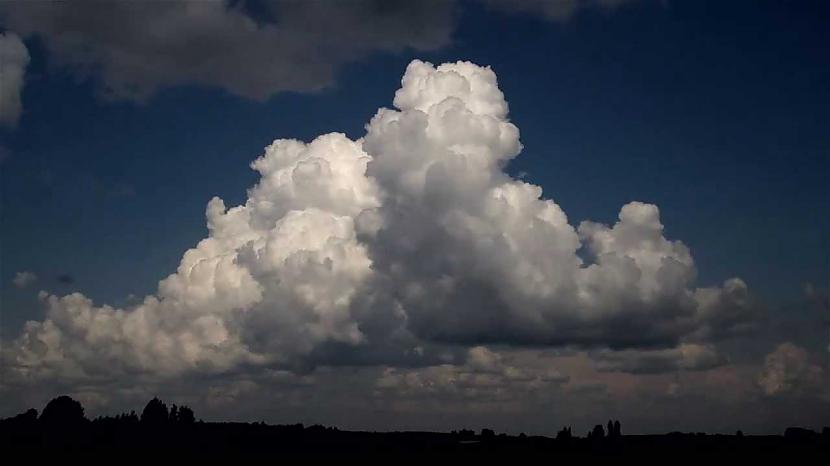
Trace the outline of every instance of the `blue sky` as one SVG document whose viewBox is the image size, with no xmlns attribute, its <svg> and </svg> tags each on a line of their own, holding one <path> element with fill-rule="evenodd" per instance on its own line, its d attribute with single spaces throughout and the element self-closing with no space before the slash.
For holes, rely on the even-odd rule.
<svg viewBox="0 0 830 466">
<path fill-rule="evenodd" d="M 508 164 L 507 173 L 543 187 L 544 195 L 560 204 L 573 226 L 586 219 L 613 224 L 622 205 L 635 200 L 658 205 L 667 238 L 682 241 L 692 250 L 700 286 L 716 285 L 738 275 L 773 313 L 803 309 L 805 283 L 827 288 L 830 275 L 830 130 L 830 6 L 822 1 L 629 1 L 613 8 L 585 7 L 565 19 L 474 1 L 455 4 L 448 39 L 416 47 L 371 48 L 333 65 L 333 79 L 320 90 L 280 91 L 263 100 L 241 96 L 233 89 L 197 82 L 157 86 L 141 101 L 105 95 L 106 77 L 96 66 L 80 66 L 60 57 L 47 32 L 21 33 L 31 60 L 26 71 L 20 122 L 13 128 L 0 126 L 2 204 L 1 247 L 2 338 L 17 336 L 24 321 L 45 317 L 36 290 L 62 295 L 78 290 L 98 303 L 125 307 L 156 291 L 158 281 L 176 270 L 183 252 L 205 237 L 205 204 L 216 195 L 229 206 L 241 204 L 259 177 L 248 165 L 276 138 L 311 140 L 322 133 L 342 132 L 354 140 L 365 135 L 365 125 L 380 107 L 389 107 L 408 63 L 416 58 L 437 64 L 461 59 L 492 67 L 510 108 L 510 120 L 521 130 L 522 153 Z M 29 270 L 39 277 L 33 286 L 21 288 L 12 284 L 16 273 Z"/>
<path fill-rule="evenodd" d="M 820 284 L 830 275 L 828 265 L 830 196 L 825 182 L 830 169 L 830 104 L 827 9 L 818 2 L 670 2 L 667 6 L 646 2 L 609 12 L 587 11 L 561 24 L 530 15 L 493 11 L 476 4 L 464 5 L 449 46 L 430 52 L 377 53 L 339 69 L 335 85 L 320 92 L 279 94 L 261 103 L 230 95 L 220 89 L 183 85 L 157 93 L 141 104 L 101 100 L 93 77 L 83 78 L 52 64 L 40 40 L 27 40 L 32 58 L 23 98 L 24 112 L 18 129 L 0 134 L 9 156 L 2 164 L 3 206 L 3 306 L 7 323 L 17 322 L 19 307 L 36 314 L 37 305 L 29 290 L 16 290 L 11 281 L 16 271 L 31 270 L 44 278 L 43 287 L 59 293 L 80 290 L 97 301 L 114 302 L 153 292 L 159 279 L 174 271 L 181 253 L 204 236 L 204 204 L 216 194 L 231 204 L 244 201 L 245 189 L 256 180 L 248 165 L 273 138 L 288 137 L 304 140 L 336 130 L 356 139 L 377 107 L 389 106 L 403 69 L 413 57 L 438 62 L 462 59 L 493 67 L 511 108 L 511 118 L 520 129 L 525 150 L 508 168 L 514 175 L 522 172 L 562 206 L 573 222 L 590 219 L 612 222 L 620 205 L 634 199 L 658 204 L 670 238 L 683 240 L 695 255 L 701 284 L 712 284 L 737 274 L 775 303 L 798 300 L 805 282 Z M 72 284 L 59 283 L 58 275 L 72 276 Z"/>
</svg>

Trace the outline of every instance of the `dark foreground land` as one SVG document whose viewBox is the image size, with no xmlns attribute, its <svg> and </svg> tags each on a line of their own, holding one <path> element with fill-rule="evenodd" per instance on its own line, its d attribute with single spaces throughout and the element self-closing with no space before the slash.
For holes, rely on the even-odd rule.
<svg viewBox="0 0 830 466">
<path fill-rule="evenodd" d="M 563 429 L 554 437 L 497 434 L 486 428 L 479 433 L 467 430 L 445 433 L 423 432 L 372 432 L 344 431 L 324 426 L 282 425 L 273 426 L 260 423 L 213 423 L 197 421 L 190 408 L 173 406 L 170 410 L 159 400 L 151 400 L 140 416 L 133 412 L 112 417 L 85 418 L 80 404 L 68 397 L 59 397 L 49 403 L 39 415 L 35 409 L 0 421 L 0 450 L 5 458 L 13 457 L 32 459 L 51 457 L 126 461 L 143 458 L 176 457 L 216 459 L 254 457 L 280 459 L 355 457 L 410 460 L 420 458 L 503 460 L 529 459 L 553 461 L 560 458 L 613 457 L 684 459 L 697 456 L 743 459 L 808 458 L 826 461 L 830 456 L 830 427 L 820 432 L 790 427 L 781 435 L 756 436 L 732 435 L 709 435 L 701 433 L 672 433 L 660 435 L 622 435 L 619 422 L 598 425 L 584 437 L 573 436 L 569 427 Z"/>
</svg>

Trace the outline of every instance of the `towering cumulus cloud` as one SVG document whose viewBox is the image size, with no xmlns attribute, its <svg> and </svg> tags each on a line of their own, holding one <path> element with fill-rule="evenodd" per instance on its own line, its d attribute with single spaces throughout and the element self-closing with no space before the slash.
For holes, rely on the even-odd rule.
<svg viewBox="0 0 830 466">
<path fill-rule="evenodd" d="M 309 143 L 292 140 L 276 140 L 251 166 L 262 175 L 243 205 L 227 208 L 219 197 L 206 206 L 208 236 L 185 254 L 177 271 L 160 282 L 157 294 L 128 310 L 96 305 L 79 293 L 61 297 L 41 294 L 49 312 L 42 322 L 29 322 L 5 354 L 11 380 L 22 381 L 51 377 L 78 378 L 134 373 L 169 375 L 247 370 L 268 367 L 296 369 L 335 364 L 438 365 L 435 348 L 442 348 L 443 362 L 474 368 L 469 359 L 483 344 L 572 346 L 597 349 L 607 360 L 618 361 L 606 351 L 625 350 L 621 358 L 661 350 L 660 365 L 686 359 L 686 349 L 706 348 L 706 366 L 718 360 L 707 345 L 746 328 L 753 318 L 753 302 L 743 281 L 732 278 L 721 287 L 695 288 L 695 264 L 685 244 L 664 238 L 658 207 L 636 201 L 623 206 L 613 226 L 584 221 L 575 228 L 555 201 L 542 197 L 542 188 L 507 176 L 503 167 L 520 153 L 519 130 L 507 119 L 508 107 L 492 70 L 465 62 L 434 65 L 414 60 L 408 67 L 393 101 L 395 109 L 380 109 L 368 124 L 365 137 L 354 142 L 341 134 L 326 134 Z"/>
</svg>

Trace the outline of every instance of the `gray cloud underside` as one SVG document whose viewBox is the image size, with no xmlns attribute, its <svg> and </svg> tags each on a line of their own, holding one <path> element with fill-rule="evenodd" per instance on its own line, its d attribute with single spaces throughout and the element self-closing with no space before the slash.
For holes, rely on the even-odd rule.
<svg viewBox="0 0 830 466">
<path fill-rule="evenodd" d="M 36 37 L 42 40 L 53 64 L 67 67 L 84 77 L 92 77 L 98 82 L 103 97 L 142 101 L 160 89 L 180 85 L 193 84 L 217 87 L 247 98 L 262 100 L 283 91 L 315 91 L 334 84 L 337 71 L 341 65 L 363 59 L 374 53 L 434 50 L 450 44 L 457 14 L 457 2 L 450 0 L 395 1 L 357 0 L 342 2 L 259 0 L 184 2 L 126 2 L 114 0 L 47 2 L 13 0 L 0 4 L 0 26 L 24 37 Z M 529 14 L 557 22 L 567 21 L 581 11 L 612 11 L 632 0 L 600 0 L 516 1 L 484 0 L 484 4 L 493 11 Z M 10 122 L 17 121 L 12 107 L 4 117 Z"/>
<path fill-rule="evenodd" d="M 219 87 L 239 96 L 261 100 L 282 91 L 313 91 L 332 85 L 336 71 L 340 65 L 364 58 L 375 52 L 396 52 L 406 49 L 423 50 L 434 49 L 449 43 L 453 25 L 453 1 L 402 2 L 352 1 L 346 2 L 237 2 L 215 1 L 193 2 L 131 2 L 93 0 L 80 2 L 44 2 L 12 1 L 0 5 L 0 25 L 25 37 L 41 37 L 53 63 L 70 67 L 82 76 L 94 76 L 101 84 L 103 94 L 111 98 L 143 100 L 160 88 L 186 84 L 195 84 Z M 259 15 L 251 15 L 249 4 L 261 6 Z"/>
</svg>

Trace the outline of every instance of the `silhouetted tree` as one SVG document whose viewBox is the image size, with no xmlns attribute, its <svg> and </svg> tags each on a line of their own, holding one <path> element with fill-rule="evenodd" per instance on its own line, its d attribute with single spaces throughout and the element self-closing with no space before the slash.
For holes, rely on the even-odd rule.
<svg viewBox="0 0 830 466">
<path fill-rule="evenodd" d="M 32 424 L 37 421 L 38 414 L 37 409 L 31 408 L 26 411 L 8 419 L 10 421 L 17 423 L 21 423 Z"/>
<path fill-rule="evenodd" d="M 86 420 L 84 416 L 84 410 L 81 404 L 77 401 L 68 396 L 63 395 L 51 400 L 45 407 L 38 420 L 48 426 L 72 426 L 80 424 Z"/>
<path fill-rule="evenodd" d="M 795 440 L 799 440 L 814 439 L 819 437 L 819 434 L 813 430 L 799 427 L 789 427 L 785 429 L 784 436 L 786 439 Z"/>
<path fill-rule="evenodd" d="M 600 424 L 595 425 L 595 426 L 590 434 L 590 438 L 595 440 L 602 439 L 605 437 L 605 432 L 602 425 Z"/>
<path fill-rule="evenodd" d="M 95 455 L 109 455 L 115 458 L 132 455 L 147 447 L 155 450 L 160 459 L 169 451 L 176 457 L 179 453 L 192 454 L 228 455 L 237 460 L 240 453 L 271 455 L 276 451 L 297 455 L 374 452 L 381 446 L 388 446 L 409 456 L 426 450 L 450 453 L 450 459 L 497 458 L 523 453 L 540 456 L 549 454 L 553 442 L 537 436 L 497 434 L 491 429 L 481 429 L 480 436 L 470 430 L 454 431 L 452 436 L 440 433 L 404 433 L 354 432 L 338 433 L 337 429 L 315 425 L 304 429 L 303 424 L 268 426 L 262 422 L 248 423 L 213 423 L 185 428 L 185 424 L 196 421 L 191 409 L 185 406 L 171 406 L 170 412 L 160 399 L 150 400 L 140 419 L 134 412 L 99 417 L 92 421 L 86 421 L 81 404 L 66 396 L 51 401 L 41 416 L 34 409 L 0 421 L 0 449 L 6 458 L 9 454 L 51 452 L 63 459 L 69 453 L 79 453 L 91 458 Z M 788 428 L 784 436 L 750 436 L 740 439 L 726 436 L 676 432 L 645 437 L 631 436 L 622 441 L 620 423 L 615 420 L 606 425 L 601 423 L 588 432 L 588 440 L 561 441 L 572 438 L 571 427 L 563 427 L 556 437 L 566 458 L 580 456 L 584 453 L 621 454 L 635 458 L 653 454 L 655 450 L 668 453 L 673 451 L 683 455 L 694 452 L 730 453 L 753 459 L 758 455 L 768 457 L 770 452 L 793 453 L 824 453 L 830 442 L 830 427 L 818 432 L 803 428 Z M 147 426 L 159 422 L 168 422 L 158 430 Z M 482 440 L 482 445 L 466 445 L 468 440 Z M 57 428 L 49 427 L 49 422 L 59 423 Z M 68 424 L 80 422 L 78 426 Z"/>
<path fill-rule="evenodd" d="M 153 398 L 146 406 L 143 411 L 140 419 L 142 424 L 157 426 L 165 424 L 169 419 L 167 407 L 162 401 L 157 398 Z"/>
<path fill-rule="evenodd" d="M 178 419 L 177 419 L 180 424 L 185 424 L 187 425 L 195 423 L 195 417 L 194 413 L 190 407 L 186 406 L 181 406 L 178 411 Z"/>
</svg>

